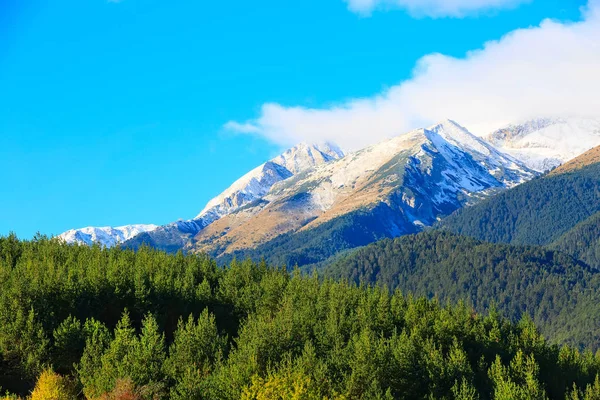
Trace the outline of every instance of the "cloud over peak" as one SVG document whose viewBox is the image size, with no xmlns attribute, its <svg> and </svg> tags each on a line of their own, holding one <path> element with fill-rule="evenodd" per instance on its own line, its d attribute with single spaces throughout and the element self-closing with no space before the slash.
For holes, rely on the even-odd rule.
<svg viewBox="0 0 600 400">
<path fill-rule="evenodd" d="M 225 127 L 234 131 L 260 135 L 283 145 L 306 141 L 331 140 L 348 149 L 355 149 L 382 139 L 402 133 L 414 128 L 426 126 L 447 117 L 457 120 L 475 133 L 484 134 L 507 123 L 543 116 L 599 116 L 600 70 L 600 0 L 592 0 L 585 11 L 583 21 L 575 23 L 563 23 L 547 20 L 537 27 L 513 31 L 497 41 L 487 43 L 480 49 L 470 52 L 462 59 L 439 54 L 430 54 L 420 59 L 414 68 L 413 77 L 371 97 L 351 99 L 330 107 L 314 108 L 265 103 L 256 118 L 242 123 L 230 122 Z"/>
</svg>

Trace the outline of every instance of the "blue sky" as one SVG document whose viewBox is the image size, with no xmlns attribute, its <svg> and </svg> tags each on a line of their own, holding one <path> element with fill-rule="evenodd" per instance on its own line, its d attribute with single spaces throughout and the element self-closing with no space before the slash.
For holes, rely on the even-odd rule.
<svg viewBox="0 0 600 400">
<path fill-rule="evenodd" d="M 0 9 L 0 235 L 13 231 L 25 239 L 37 232 L 56 234 L 71 228 L 142 223 L 162 223 L 195 216 L 209 200 L 245 172 L 274 155 L 297 136 L 278 138 L 261 126 L 254 136 L 223 129 L 228 120 L 257 123 L 266 103 L 322 110 L 346 100 L 372 96 L 414 76 L 414 66 L 421 57 L 435 52 L 459 59 L 491 40 L 499 40 L 510 31 L 539 25 L 545 17 L 560 21 L 579 21 L 584 0 L 535 0 L 503 10 L 486 10 L 475 15 L 433 16 L 411 13 L 399 6 L 354 13 L 343 0 L 190 2 L 186 1 L 123 0 L 119 2 L 68 0 L 57 2 L 30 0 L 1 0 Z"/>
</svg>

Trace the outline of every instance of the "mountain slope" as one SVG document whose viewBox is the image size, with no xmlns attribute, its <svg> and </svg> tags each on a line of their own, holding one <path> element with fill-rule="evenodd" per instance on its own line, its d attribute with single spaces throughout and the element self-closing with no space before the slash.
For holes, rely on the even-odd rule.
<svg viewBox="0 0 600 400">
<path fill-rule="evenodd" d="M 532 169 L 542 172 L 549 170 L 580 155 L 593 147 L 600 145 L 600 119 L 570 117 L 572 118 L 540 118 L 527 121 L 523 123 L 509 125 L 490 134 L 485 139 L 503 152 L 510 154 L 523 162 Z"/>
<path fill-rule="evenodd" d="M 594 214 L 590 217 L 576 225 L 571 229 L 566 232 L 548 246 L 551 248 L 562 251 L 569 254 L 593 267 L 600 268 L 600 212 Z"/>
<path fill-rule="evenodd" d="M 118 227 L 89 227 L 69 230 L 57 236 L 68 244 L 75 243 L 90 245 L 97 243 L 106 247 L 112 247 L 142 233 L 150 232 L 158 228 L 158 225 L 146 224 L 138 224 L 134 225 L 129 225 Z"/>
<path fill-rule="evenodd" d="M 125 242 L 124 247 L 137 248 L 143 244 L 168 251 L 175 251 L 183 249 L 196 234 L 220 219 L 232 213 L 240 210 L 255 202 L 260 201 L 276 183 L 284 180 L 317 166 L 328 163 L 343 156 L 343 152 L 336 146 L 329 143 L 318 145 L 300 144 L 254 169 L 236 181 L 220 195 L 210 200 L 203 210 L 192 220 L 181 220 L 162 226 L 151 232 L 145 232 Z"/>
<path fill-rule="evenodd" d="M 252 203 L 208 226 L 196 235 L 189 248 L 196 251 L 203 251 L 220 257 L 265 255 L 264 250 L 281 254 L 285 248 L 294 251 L 303 248 L 305 253 L 292 257 L 305 262 L 323 258 L 338 250 L 368 243 L 382 237 L 393 237 L 418 231 L 466 204 L 473 203 L 493 193 L 518 184 L 536 175 L 514 159 L 501 153 L 454 122 L 449 120 L 430 128 L 417 130 L 382 142 L 276 184 L 260 202 Z M 323 253 L 323 240 L 330 241 L 340 237 L 338 245 Z M 351 226 L 358 223 L 369 229 L 358 234 Z M 316 258 L 305 256 L 313 252 Z"/>
<path fill-rule="evenodd" d="M 209 201 L 205 207 L 194 219 L 215 220 L 236 210 L 266 195 L 274 184 L 316 166 L 324 164 L 344 156 L 343 152 L 335 145 L 328 143 L 320 145 L 309 145 L 302 143 L 292 148 L 275 158 L 249 172 L 235 182 L 221 194 Z"/>
<path fill-rule="evenodd" d="M 358 210 L 338 217 L 310 229 L 303 229 L 286 233 L 255 247 L 245 248 L 222 254 L 218 259 L 220 264 L 227 264 L 235 258 L 239 260 L 250 258 L 256 261 L 264 258 L 274 265 L 285 266 L 300 266 L 307 267 L 330 261 L 334 257 L 338 256 L 351 249 L 369 244 L 384 238 L 388 238 L 397 236 L 396 226 L 406 223 L 402 216 L 385 203 L 381 203 L 379 206 L 369 209 Z M 413 227 L 405 230 L 402 234 L 409 234 L 418 232 L 420 228 Z"/>
<path fill-rule="evenodd" d="M 549 245 L 571 229 L 600 211 L 600 163 L 586 165 L 584 160 L 595 160 L 587 153 L 573 160 L 573 165 L 578 164 L 578 169 L 569 169 L 564 173 L 553 173 L 519 186 L 474 206 L 460 210 L 440 223 L 442 227 L 456 233 L 474 237 L 485 241 L 535 245 Z"/>
<path fill-rule="evenodd" d="M 119 243 L 125 239 L 129 247 L 137 248 L 143 243 L 170 251 L 182 249 L 211 252 L 216 255 L 226 254 L 259 246 L 285 233 L 311 229 L 319 225 L 364 208 L 371 208 L 380 201 L 390 205 L 393 195 L 390 187 L 404 185 L 404 179 L 423 179 L 417 176 L 429 167 L 410 165 L 409 159 L 419 160 L 422 155 L 409 153 L 411 145 L 396 138 L 352 154 L 361 159 L 351 162 L 337 146 L 329 144 L 315 145 L 300 144 L 244 175 L 221 194 L 210 201 L 194 219 L 177 221 L 151 230 L 143 230 L 132 238 L 103 228 L 87 228 L 103 230 L 96 234 L 80 233 L 81 239 L 75 239 L 73 232 L 65 232 L 63 236 L 83 242 Z M 440 217 L 462 205 L 471 204 L 501 189 L 529 179 L 533 175 L 517 158 L 522 159 L 536 170 L 544 170 L 569 160 L 594 144 L 600 143 L 600 120 L 579 118 L 545 118 L 508 126 L 489 135 L 487 139 L 501 150 L 472 135 L 465 129 L 449 120 L 425 130 L 412 131 L 408 136 L 421 133 L 430 148 L 445 160 L 447 171 L 438 170 L 433 185 L 441 184 L 438 191 L 429 187 L 419 189 L 417 180 L 413 182 L 413 189 L 402 191 L 400 216 L 395 214 L 396 206 L 392 204 L 395 228 L 394 236 L 420 229 L 413 226 L 429 225 Z M 339 171 L 323 170 L 320 177 L 307 171 L 343 158 L 347 165 L 337 164 Z M 403 156 L 414 173 L 406 175 L 393 172 L 395 168 L 402 168 Z M 247 224 L 268 207 L 269 218 L 263 216 L 250 228 Z M 376 173 L 388 182 L 376 182 Z M 431 200 L 419 203 L 419 197 Z M 380 160 L 387 161 L 386 170 Z M 289 201 L 294 190 L 296 197 Z M 421 183 L 432 179 L 427 176 Z M 436 157 L 429 157 L 426 164 Z M 399 145 L 408 146 L 400 150 Z M 512 153 L 515 158 L 504 153 Z"/>
<path fill-rule="evenodd" d="M 549 175 L 557 175 L 576 171 L 580 169 L 593 164 L 600 163 L 600 146 L 597 146 L 579 156 L 560 166 L 553 170 Z"/>
<path fill-rule="evenodd" d="M 421 296 L 436 297 L 443 303 L 466 299 L 478 311 L 488 310 L 493 303 L 501 314 L 517 320 L 525 313 L 529 313 L 543 333 L 554 342 L 566 341 L 576 345 L 589 344 L 598 349 L 600 344 L 600 271 L 592 269 L 565 254 L 536 247 L 526 247 L 486 243 L 444 232 L 432 231 L 390 240 L 386 239 L 352 252 L 324 270 L 324 276 L 346 279 L 356 283 L 376 284 Z"/>
</svg>

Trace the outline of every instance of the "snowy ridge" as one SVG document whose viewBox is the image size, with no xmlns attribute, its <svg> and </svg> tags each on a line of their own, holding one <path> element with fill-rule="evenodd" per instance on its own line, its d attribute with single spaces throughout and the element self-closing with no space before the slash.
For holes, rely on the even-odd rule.
<svg viewBox="0 0 600 400">
<path fill-rule="evenodd" d="M 417 130 L 392 138 L 315 167 L 276 183 L 260 202 L 246 207 L 207 227 L 194 237 L 194 250 L 220 255 L 258 246 L 281 234 L 310 229 L 344 215 L 360 210 L 367 212 L 384 208 L 390 211 L 384 214 L 373 214 L 373 226 L 384 225 L 389 235 L 394 236 L 418 231 L 465 205 L 533 178 L 538 174 L 509 155 L 504 154 L 453 121 L 447 120 L 430 128 Z"/>
<path fill-rule="evenodd" d="M 594 147 L 600 145 L 600 118 L 565 117 L 567 118 L 542 118 L 534 119 L 517 124 L 511 124 L 488 135 L 485 139 L 502 151 L 511 155 L 520 160 L 533 169 L 542 172 L 564 163 L 580 155 Z"/>
<path fill-rule="evenodd" d="M 266 195 L 274 184 L 291 177 L 298 173 L 345 156 L 339 147 L 329 143 L 318 145 L 301 143 L 262 165 L 254 169 L 236 181 L 220 195 L 210 200 L 203 210 L 196 216 L 195 220 L 202 219 L 209 223 L 242 207 Z"/>
<path fill-rule="evenodd" d="M 192 220 L 179 220 L 163 226 L 147 225 L 133 225 L 114 228 L 110 227 L 91 227 L 67 231 L 59 236 L 69 243 L 84 243 L 90 245 L 96 242 L 108 247 L 126 242 L 136 248 L 140 243 L 132 243 L 128 241 L 138 239 L 150 245 L 170 251 L 183 247 L 189 239 L 207 226 L 219 219 L 265 196 L 274 184 L 306 170 L 339 158 L 344 155 L 341 149 L 332 143 L 314 144 L 306 144 L 302 143 L 286 151 L 282 154 L 254 169 L 237 180 L 227 189 L 218 196 L 209 201 L 205 208 Z"/>
<path fill-rule="evenodd" d="M 318 144 L 309 144 L 301 143 L 252 170 L 237 180 L 221 194 L 209 201 L 205 207 L 193 220 L 180 220 L 160 227 L 153 231 L 142 233 L 126 241 L 123 246 L 136 248 L 144 243 L 168 251 L 176 251 L 187 246 L 196 234 L 222 218 L 257 202 L 267 194 L 276 183 L 287 180 L 297 174 L 344 156 L 343 152 L 336 146 L 330 143 Z"/>
<path fill-rule="evenodd" d="M 320 144 L 314 144 L 310 145 L 302 143 L 286 151 L 270 161 L 285 168 L 294 175 L 307 170 L 311 168 L 343 157 L 344 153 L 337 145 L 327 142 Z"/>
<path fill-rule="evenodd" d="M 436 146 L 439 151 L 443 152 L 448 149 L 452 149 L 446 144 L 452 144 L 455 150 L 450 154 L 446 154 L 445 157 L 448 162 L 454 164 L 460 159 L 460 155 L 455 154 L 457 149 L 461 152 L 469 153 L 473 160 L 483 168 L 504 186 L 508 187 L 512 187 L 533 178 L 536 175 L 522 162 L 508 154 L 502 152 L 481 138 L 476 136 L 460 125 L 450 119 L 424 130 L 428 132 L 434 133 L 447 143 L 441 143 L 438 139 Z M 436 142 L 434 135 L 427 135 L 432 142 Z"/>
<path fill-rule="evenodd" d="M 97 243 L 105 247 L 112 247 L 125 241 L 141 233 L 155 230 L 159 226 L 150 224 L 135 224 L 118 227 L 88 227 L 77 229 L 71 229 L 59 235 L 59 238 L 70 244 L 76 243 L 90 245 Z"/>
<path fill-rule="evenodd" d="M 489 155 L 495 151 L 491 146 L 472 134 L 465 128 L 454 121 L 449 119 L 443 121 L 426 129 L 426 131 L 432 132 L 438 135 L 446 141 L 465 150 L 469 150 L 477 152 L 481 154 Z"/>
<path fill-rule="evenodd" d="M 433 151 L 443 158 L 449 169 L 463 172 L 461 176 L 452 177 L 452 181 L 457 183 L 461 190 L 473 192 L 492 186 L 511 187 L 535 177 L 535 173 L 511 156 L 502 153 L 450 119 L 426 129 L 420 129 L 392 138 L 349 155 L 337 161 L 318 168 L 304 180 L 330 183 L 333 188 L 342 188 L 378 170 L 391 159 L 404 152 L 408 152 L 407 165 L 429 157 Z"/>
<path fill-rule="evenodd" d="M 541 171 L 577 156 L 590 148 L 600 144 L 600 120 L 565 118 L 542 118 L 506 127 L 491 134 L 486 139 L 476 136 L 454 121 L 446 120 L 429 127 L 412 131 L 346 155 L 333 144 L 299 144 L 245 174 L 222 193 L 209 201 L 202 211 L 193 219 L 176 221 L 159 227 L 151 226 L 140 230 L 117 228 L 88 228 L 66 232 L 62 235 L 67 241 L 85 243 L 97 242 L 110 246 L 124 242 L 123 246 L 137 248 L 143 243 L 168 251 L 187 250 L 225 253 L 255 246 L 284 233 L 308 229 L 355 211 L 388 208 L 383 218 L 390 234 L 397 235 L 418 231 L 462 207 L 533 178 Z"/>
</svg>

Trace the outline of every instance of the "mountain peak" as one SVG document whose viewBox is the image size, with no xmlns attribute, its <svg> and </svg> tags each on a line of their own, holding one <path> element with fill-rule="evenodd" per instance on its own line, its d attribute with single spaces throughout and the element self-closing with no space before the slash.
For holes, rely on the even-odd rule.
<svg viewBox="0 0 600 400">
<path fill-rule="evenodd" d="M 344 154 L 339 147 L 328 142 L 322 143 L 310 143 L 302 142 L 284 152 L 270 161 L 285 168 L 294 175 L 305 170 L 324 163 L 343 157 Z"/>
<path fill-rule="evenodd" d="M 339 146 L 335 143 L 328 141 L 324 141 L 326 142 L 316 143 L 312 145 L 316 147 L 316 148 L 323 152 L 327 154 L 331 154 L 336 156 L 336 158 L 340 158 L 344 156 L 346 154 L 345 153 L 340 146 Z"/>
<path fill-rule="evenodd" d="M 159 226 L 150 224 L 135 224 L 116 227 L 88 227 L 77 229 L 71 229 L 59 235 L 59 238 L 70 244 L 75 243 L 90 245 L 97 243 L 106 247 L 112 247 L 129 239 L 141 233 L 155 230 Z"/>
<path fill-rule="evenodd" d="M 447 119 L 424 130 L 428 132 L 434 133 L 453 145 L 466 150 L 466 149 L 487 155 L 494 153 L 495 151 L 492 147 L 480 138 L 471 133 L 469 130 L 452 120 Z"/>
<path fill-rule="evenodd" d="M 418 129 L 359 150 L 346 157 L 339 147 L 329 142 L 319 143 L 300 143 L 254 169 L 239 179 L 221 194 L 210 201 L 196 218 L 163 226 L 152 232 L 140 235 L 124 244 L 134 248 L 144 242 L 169 251 L 183 248 L 198 250 L 219 247 L 220 251 L 230 251 L 261 242 L 284 232 L 297 229 L 309 222 L 308 229 L 364 207 L 377 207 L 383 203 L 399 207 L 389 215 L 402 223 L 391 230 L 397 233 L 412 231 L 421 226 L 433 223 L 439 215 L 445 215 L 466 202 L 486 196 L 495 191 L 513 186 L 536 175 L 517 161 L 499 152 L 453 120 L 447 119 L 426 129 Z"/>
<path fill-rule="evenodd" d="M 468 130 L 462 126 L 452 119 L 446 118 L 435 124 L 426 129 L 432 131 L 434 131 L 445 128 L 448 129 L 458 129 L 466 131 Z"/>
<path fill-rule="evenodd" d="M 321 226 L 324 232 L 333 227 L 353 226 L 356 217 L 363 222 L 357 223 L 353 235 L 362 236 L 359 226 L 368 226 L 384 236 L 397 236 L 418 231 L 465 205 L 532 178 L 536 175 L 513 159 L 494 150 L 453 121 L 445 121 L 428 129 L 419 129 L 383 141 L 352 153 L 338 161 L 307 170 L 275 185 L 260 202 L 236 211 L 201 230 L 193 239 L 190 249 L 223 256 L 263 245 L 280 236 L 302 234 Z"/>
<path fill-rule="evenodd" d="M 196 216 L 195 220 L 206 219 L 205 223 L 210 223 L 266 195 L 274 184 L 313 167 L 341 158 L 345 155 L 338 146 L 328 142 L 320 144 L 311 144 L 302 142 L 287 150 L 278 156 L 259 166 L 240 178 L 218 196 L 209 201 L 203 210 Z"/>
</svg>

